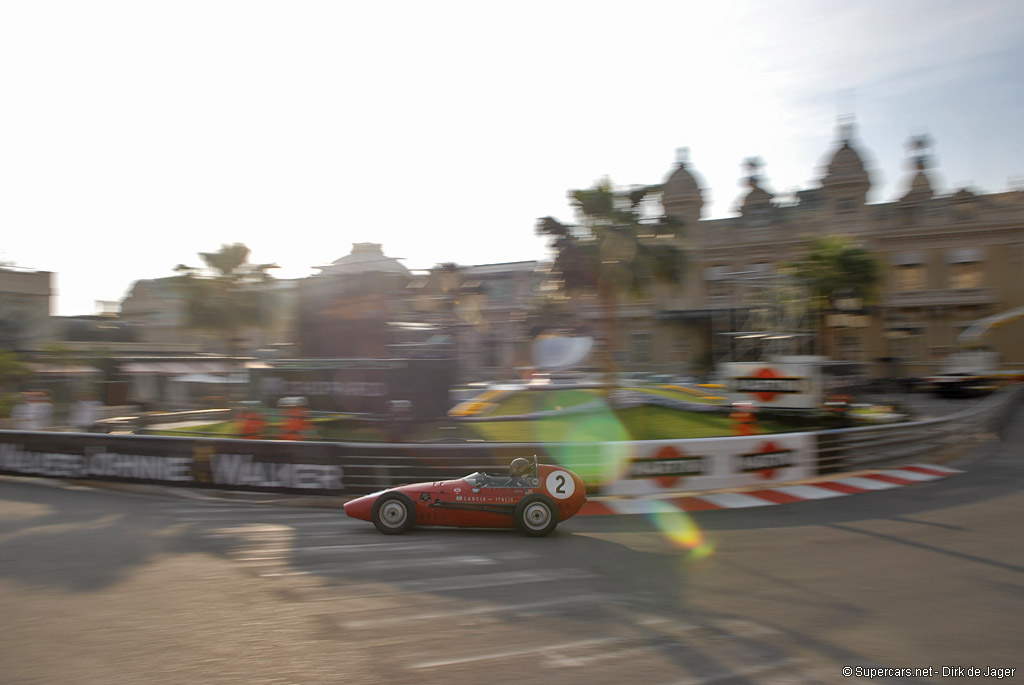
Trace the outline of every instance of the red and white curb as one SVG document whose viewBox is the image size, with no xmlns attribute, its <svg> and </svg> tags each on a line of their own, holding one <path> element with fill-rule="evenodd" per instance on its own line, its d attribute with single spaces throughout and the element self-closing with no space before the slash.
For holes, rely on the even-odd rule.
<svg viewBox="0 0 1024 685">
<path fill-rule="evenodd" d="M 782 485 L 773 488 L 739 492 L 712 493 L 672 498 L 604 499 L 588 500 L 578 515 L 623 515 L 660 513 L 672 508 L 684 511 L 698 511 L 737 508 L 747 508 L 837 497 L 871 491 L 890 489 L 920 482 L 937 480 L 963 471 L 941 465 L 917 464 L 900 468 L 862 473 L 854 476 L 806 484 Z"/>
</svg>

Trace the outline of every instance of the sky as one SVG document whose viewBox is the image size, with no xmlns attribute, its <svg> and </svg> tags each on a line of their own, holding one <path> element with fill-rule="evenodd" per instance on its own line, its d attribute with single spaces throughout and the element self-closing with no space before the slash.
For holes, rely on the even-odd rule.
<svg viewBox="0 0 1024 685">
<path fill-rule="evenodd" d="M 855 143 L 873 174 L 869 203 L 896 200 L 909 180 L 907 140 L 925 133 L 934 140 L 933 186 L 943 195 L 965 186 L 987 194 L 1024 186 L 1024 2 L 915 0 L 649 1 L 387 2 L 220 0 L 0 1 L 0 264 L 54 273 L 54 315 L 95 314 L 97 301 L 120 301 L 136 280 L 172 276 L 177 264 L 202 265 L 198 255 L 238 241 L 249 246 L 253 263 L 277 263 L 279 278 L 300 278 L 349 253 L 354 242 L 374 242 L 413 270 L 448 262 L 470 265 L 547 258 L 547 244 L 533 232 L 539 216 L 575 220 L 566 193 L 606 177 L 620 185 L 661 183 L 673 169 L 683 147 L 705 191 L 705 219 L 732 216 L 745 189 L 743 160 L 760 156 L 765 186 L 783 201 L 796 190 L 816 186 L 837 143 L 837 120 L 848 116 L 856 122 Z"/>
</svg>

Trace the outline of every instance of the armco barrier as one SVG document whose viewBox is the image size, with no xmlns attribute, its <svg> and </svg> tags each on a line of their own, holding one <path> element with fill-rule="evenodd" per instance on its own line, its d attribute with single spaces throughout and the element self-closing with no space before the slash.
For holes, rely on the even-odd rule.
<svg viewBox="0 0 1024 685">
<path fill-rule="evenodd" d="M 910 422 L 816 432 L 819 469 L 823 474 L 903 464 L 924 460 L 931 461 L 955 458 L 988 436 L 1004 419 L 1009 410 L 1024 397 L 1024 385 L 1019 384 L 1007 387 L 962 411 L 944 417 Z"/>
<path fill-rule="evenodd" d="M 506 468 L 511 459 L 528 453 L 524 445 L 423 445 L 276 441 L 45 432 L 0 431 L 0 473 L 75 479 L 91 479 L 211 488 L 336 495 L 357 495 L 409 481 L 442 479 L 476 470 Z"/>
<path fill-rule="evenodd" d="M 541 462 L 565 464 L 584 475 L 605 480 L 599 491 L 608 494 L 637 495 L 733 487 L 774 485 L 823 473 L 879 467 L 955 454 L 975 444 L 973 438 L 992 430 L 1024 393 L 1024 385 L 1003 390 L 961 412 L 940 419 L 811 433 L 624 443 L 411 444 L 300 442 L 49 432 L 0 431 L 0 473 L 76 479 L 92 479 L 239 490 L 354 496 L 403 483 L 458 477 L 475 470 L 500 471 L 515 457 L 536 455 Z"/>
</svg>

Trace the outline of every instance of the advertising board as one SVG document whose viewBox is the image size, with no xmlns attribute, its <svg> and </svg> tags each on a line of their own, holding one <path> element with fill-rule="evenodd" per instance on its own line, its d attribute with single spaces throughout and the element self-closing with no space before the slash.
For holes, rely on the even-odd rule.
<svg viewBox="0 0 1024 685">
<path fill-rule="evenodd" d="M 721 365 L 728 396 L 731 402 L 749 402 L 766 409 L 795 410 L 813 410 L 822 408 L 829 395 L 840 393 L 848 393 L 866 381 L 864 364 L 856 362 L 840 362 L 818 357 L 788 357 L 762 362 L 734 362 Z"/>
<path fill-rule="evenodd" d="M 629 496 L 738 487 L 770 486 L 779 483 L 813 477 L 817 473 L 816 444 L 811 433 L 791 433 L 742 437 L 651 441 L 633 444 L 635 451 L 624 474 L 616 480 L 601 487 L 601 494 Z"/>
</svg>

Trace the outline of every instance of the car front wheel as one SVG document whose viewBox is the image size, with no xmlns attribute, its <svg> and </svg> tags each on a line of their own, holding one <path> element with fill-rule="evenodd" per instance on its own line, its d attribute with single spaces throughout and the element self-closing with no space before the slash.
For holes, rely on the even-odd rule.
<svg viewBox="0 0 1024 685">
<path fill-rule="evenodd" d="M 415 509 L 411 500 L 401 492 L 392 492 L 381 495 L 374 504 L 372 511 L 372 521 L 379 532 L 388 535 L 396 535 L 404 533 L 415 524 Z"/>
<path fill-rule="evenodd" d="M 527 535 L 533 537 L 541 537 L 549 534 L 556 528 L 558 521 L 556 508 L 549 498 L 542 495 L 533 494 L 526 497 L 517 505 L 514 513 L 516 526 Z"/>
</svg>

